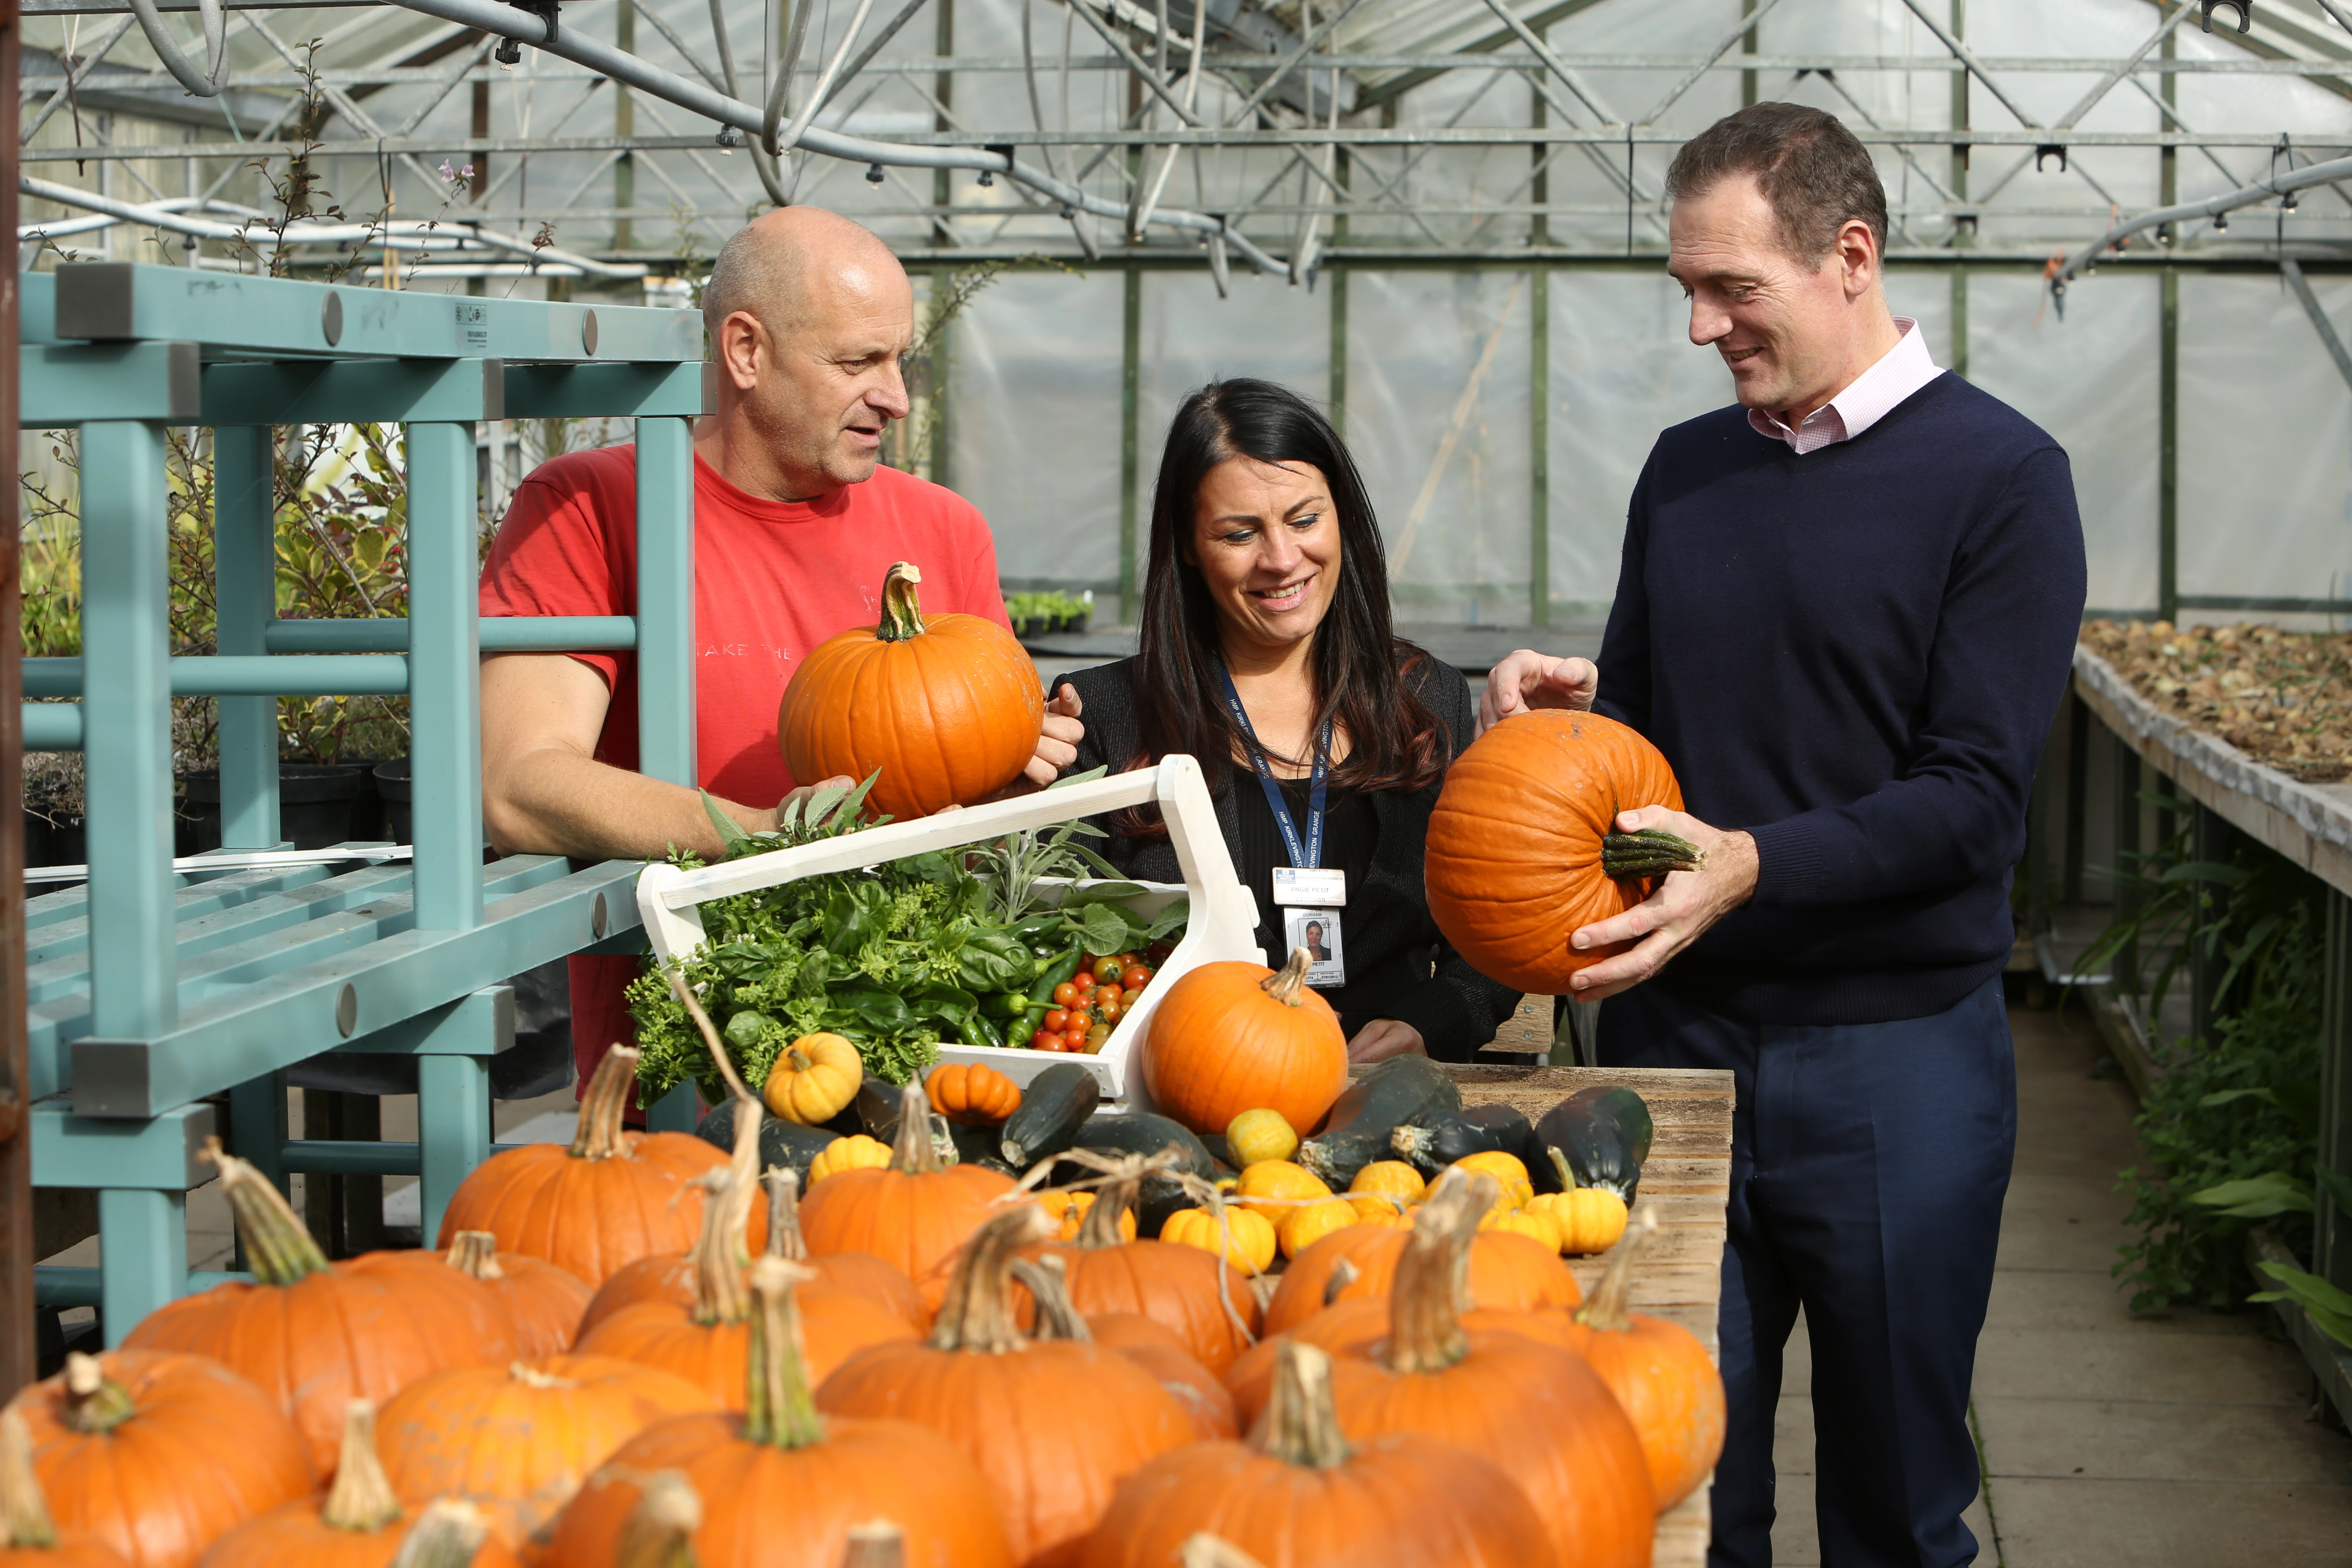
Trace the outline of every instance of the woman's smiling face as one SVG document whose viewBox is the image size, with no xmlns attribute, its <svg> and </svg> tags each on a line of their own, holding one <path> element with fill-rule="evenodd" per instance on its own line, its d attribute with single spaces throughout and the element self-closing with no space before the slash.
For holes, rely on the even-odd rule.
<svg viewBox="0 0 2352 1568">
<path fill-rule="evenodd" d="M 1226 640 L 1277 655 L 1311 637 L 1332 604 L 1341 563 L 1340 530 L 1323 471 L 1308 463 L 1275 464 L 1237 456 L 1217 464 L 1202 479 L 1196 495 L 1189 562 L 1198 567 L 1223 619 Z"/>
</svg>

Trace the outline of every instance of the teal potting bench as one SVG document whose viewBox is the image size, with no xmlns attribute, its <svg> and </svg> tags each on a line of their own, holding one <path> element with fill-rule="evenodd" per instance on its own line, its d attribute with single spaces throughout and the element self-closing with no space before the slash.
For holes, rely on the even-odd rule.
<svg viewBox="0 0 2352 1568">
<path fill-rule="evenodd" d="M 80 429 L 82 658 L 26 661 L 26 696 L 24 721 L 26 749 L 81 750 L 87 762 L 88 884 L 26 903 L 35 1184 L 99 1191 L 100 1268 L 42 1270 L 38 1296 L 49 1305 L 99 1304 L 111 1342 L 155 1307 L 219 1277 L 187 1272 L 184 1194 L 211 1176 L 195 1158 L 226 1096 L 230 1144 L 271 1173 L 418 1174 L 427 1238 L 458 1182 L 490 1152 L 488 1058 L 514 1038 L 509 976 L 574 952 L 638 950 L 634 862 L 581 863 L 531 855 L 483 862 L 478 657 L 484 651 L 633 649 L 642 686 L 640 747 L 646 773 L 694 782 L 691 420 L 705 405 L 699 321 L 687 311 L 495 300 L 315 284 L 167 267 L 97 262 L 20 278 L 22 426 Z M 281 696 L 405 692 L 411 703 L 414 861 L 173 872 L 171 697 L 219 698 L 222 854 L 279 847 L 277 700 Z M 477 422 L 499 418 L 634 416 L 637 453 L 638 572 L 634 617 L 478 619 Z M 276 618 L 272 426 L 367 421 L 403 425 L 406 465 L 408 619 L 310 621 Z M 418 1059 L 419 1140 L 414 1144 L 289 1140 L 284 1069 L 327 1050 L 413 1054 Z M 218 655 L 172 658 L 167 624 L 165 427 L 213 428 Z M 655 1107 L 656 1126 L 690 1125 L 690 1100 Z"/>
</svg>

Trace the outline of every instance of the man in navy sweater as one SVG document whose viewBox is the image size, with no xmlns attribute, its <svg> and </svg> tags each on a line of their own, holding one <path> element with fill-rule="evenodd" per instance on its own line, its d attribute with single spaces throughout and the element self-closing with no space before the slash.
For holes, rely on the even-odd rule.
<svg viewBox="0 0 2352 1568">
<path fill-rule="evenodd" d="M 1632 498 L 1619 585 L 1598 664 L 1520 651 L 1495 668 L 1481 709 L 1484 724 L 1532 706 L 1592 707 L 1645 733 L 1674 765 L 1688 809 L 1626 811 L 1622 827 L 1667 827 L 1703 847 L 1705 867 L 1672 876 L 1639 908 L 1568 936 L 1577 949 L 1633 943 L 1575 976 L 1578 997 L 1601 999 L 1600 1056 L 1612 1066 L 1730 1068 L 1738 1092 L 1719 1333 L 1730 1425 L 1713 1493 L 1713 1565 L 1765 1568 L 1774 1512 L 1771 1443 L 1785 1346 L 1801 1306 L 1811 1341 L 1822 1563 L 1947 1568 L 1973 1561 L 1978 1542 L 1961 1520 L 1979 1481 L 1966 1411 L 2015 1141 L 2014 1071 L 2000 977 L 2011 945 L 2011 870 L 2022 853 L 2030 783 L 2065 683 L 2085 592 L 2083 542 L 2066 456 L 2048 434 L 1933 362 L 1916 323 L 1891 317 L 1882 287 L 1885 196 L 1867 153 L 1832 115 L 1769 102 L 1731 115 L 1685 146 L 1671 167 L 1671 271 L 1692 299 L 1691 341 L 1723 355 L 1739 403 L 1664 432 Z"/>
</svg>

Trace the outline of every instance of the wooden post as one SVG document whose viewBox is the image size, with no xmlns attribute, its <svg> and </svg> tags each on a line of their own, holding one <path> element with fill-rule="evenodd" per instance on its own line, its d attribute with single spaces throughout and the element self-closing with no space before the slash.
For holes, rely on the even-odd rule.
<svg viewBox="0 0 2352 1568">
<path fill-rule="evenodd" d="M 37 1369 L 34 1280 L 35 1251 L 26 1025 L 21 737 L 21 664 L 18 502 L 16 486 L 8 485 L 0 500 L 0 1400 L 36 1378 Z M 5 281 L 0 281 L 0 436 L 13 454 L 17 442 L 17 268 L 12 253 Z M 13 237 L 17 220 L 17 117 L 11 112 L 0 131 L 0 225 Z M 16 0 L 0 0 L 0 80 L 16 79 L 19 40 Z"/>
</svg>

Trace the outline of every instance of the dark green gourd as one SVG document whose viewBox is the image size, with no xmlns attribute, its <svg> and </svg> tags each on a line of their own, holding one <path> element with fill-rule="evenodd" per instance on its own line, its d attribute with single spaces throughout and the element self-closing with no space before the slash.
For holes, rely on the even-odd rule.
<svg viewBox="0 0 2352 1568">
<path fill-rule="evenodd" d="M 1022 1105 L 998 1131 L 1003 1160 L 1023 1173 L 1038 1161 L 1068 1149 L 1100 1101 L 1099 1085 L 1087 1066 L 1063 1061 L 1047 1068 L 1024 1087 Z"/>
<path fill-rule="evenodd" d="M 1397 1127 L 1415 1118 L 1441 1112 L 1460 1112 L 1462 1104 L 1459 1088 L 1442 1067 L 1423 1057 L 1395 1057 L 1374 1067 L 1349 1087 L 1328 1113 L 1323 1131 L 1303 1142 L 1295 1159 L 1336 1191 L 1344 1191 L 1365 1164 L 1392 1157 L 1390 1138 Z"/>
<path fill-rule="evenodd" d="M 1631 1205 L 1654 1137 L 1654 1124 L 1645 1101 L 1634 1091 L 1621 1085 L 1579 1090 L 1550 1110 L 1536 1125 L 1538 1144 L 1560 1149 L 1580 1184 L 1609 1191 Z"/>
</svg>

